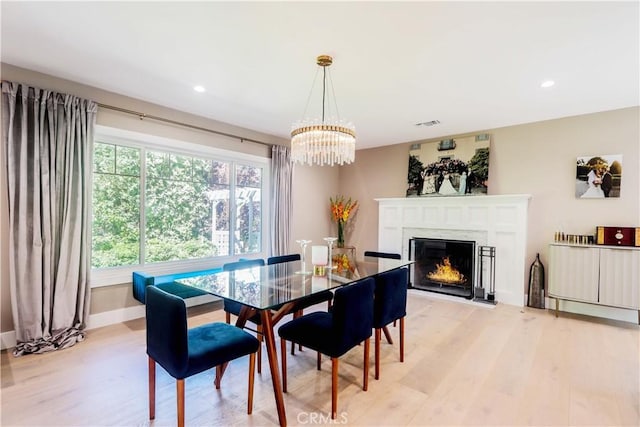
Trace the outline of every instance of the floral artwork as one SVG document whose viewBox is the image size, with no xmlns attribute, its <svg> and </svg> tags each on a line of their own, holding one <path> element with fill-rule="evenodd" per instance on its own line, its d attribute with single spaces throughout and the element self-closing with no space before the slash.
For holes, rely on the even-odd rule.
<svg viewBox="0 0 640 427">
<path fill-rule="evenodd" d="M 358 202 L 351 199 L 345 200 L 345 196 L 337 196 L 334 198 L 330 198 L 330 207 L 332 220 L 338 224 L 338 234 L 337 247 L 344 247 L 344 227 L 347 222 L 354 214 L 358 206 Z"/>
<path fill-rule="evenodd" d="M 583 156 L 577 158 L 576 169 L 576 180 L 575 197 L 581 199 L 616 198 L 620 197 L 620 193 L 622 174 L 622 155 L 601 155 L 597 156 Z"/>
<path fill-rule="evenodd" d="M 407 196 L 450 196 L 487 194 L 488 188 L 490 141 L 490 135 L 486 134 L 447 140 L 450 144 L 432 142 L 412 145 L 409 154 L 408 183 Z"/>
</svg>

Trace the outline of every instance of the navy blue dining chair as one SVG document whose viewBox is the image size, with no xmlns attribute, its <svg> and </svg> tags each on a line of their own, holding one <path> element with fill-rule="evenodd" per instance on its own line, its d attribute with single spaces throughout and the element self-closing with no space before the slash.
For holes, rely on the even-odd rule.
<svg viewBox="0 0 640 427">
<path fill-rule="evenodd" d="M 365 257 L 375 257 L 380 258 L 395 259 L 399 260 L 401 259 L 401 255 L 396 253 L 391 253 L 372 251 L 365 251 L 364 254 Z"/>
<path fill-rule="evenodd" d="M 399 320 L 400 353 L 400 361 L 404 362 L 404 341 L 405 335 L 404 322 L 406 314 L 408 273 L 408 268 L 399 268 L 379 274 L 375 277 L 376 284 L 375 288 L 373 326 L 375 330 L 374 346 L 375 348 L 375 379 L 379 379 L 380 363 L 380 351 L 381 335 L 383 330 L 390 344 L 393 343 L 386 325 Z"/>
<path fill-rule="evenodd" d="M 365 251 L 364 254 L 365 257 L 372 257 L 390 259 L 394 259 L 399 260 L 401 259 L 401 255 L 397 253 L 393 253 L 373 251 Z M 383 330 L 389 344 L 392 344 L 392 340 L 387 328 L 384 328 Z M 396 326 L 396 322 L 394 320 L 393 324 L 394 328 Z"/>
<path fill-rule="evenodd" d="M 223 271 L 235 271 L 241 269 L 245 269 L 253 267 L 260 267 L 266 265 L 263 259 L 257 258 L 259 259 L 244 259 L 234 262 L 227 263 L 223 265 Z M 231 323 L 231 314 L 237 315 L 238 317 L 242 308 L 242 304 L 228 299 L 224 299 L 224 303 L 225 319 L 227 323 Z M 254 323 L 258 324 L 259 320 L 259 315 L 257 315 L 250 319 Z"/>
<path fill-rule="evenodd" d="M 373 325 L 373 310 L 375 281 L 370 277 L 337 289 L 334 295 L 332 310 L 328 312 L 313 312 L 292 320 L 277 329 L 281 340 L 283 392 L 287 392 L 286 360 L 286 340 L 291 341 L 331 357 L 332 363 L 332 419 L 336 418 L 337 410 L 338 376 L 339 358 L 353 348 L 364 342 L 363 377 L 363 391 L 368 390 L 369 351 Z"/>
<path fill-rule="evenodd" d="M 160 364 L 176 381 L 177 401 L 177 425 L 183 427 L 185 422 L 185 378 L 195 375 L 216 366 L 216 376 L 215 385 L 218 390 L 220 386 L 222 364 L 249 354 L 248 405 L 247 413 L 252 414 L 254 381 L 255 359 L 259 344 L 256 338 L 239 328 L 220 322 L 211 323 L 188 329 L 186 307 L 183 299 L 168 293 L 154 286 L 149 286 L 146 290 L 146 342 L 148 358 L 148 372 L 149 416 L 150 420 L 155 419 L 155 403 L 156 363 Z"/>
<path fill-rule="evenodd" d="M 323 302 L 327 302 L 329 310 L 331 306 L 331 302 L 333 298 L 333 293 L 329 290 L 325 290 L 301 299 L 297 301 L 293 313 L 293 318 L 297 318 L 303 315 L 304 309 Z M 285 255 L 275 256 L 267 258 L 267 265 L 281 264 L 283 263 L 302 260 L 300 254 L 289 254 Z M 295 354 L 295 344 L 292 342 L 291 349 L 291 354 Z"/>
<path fill-rule="evenodd" d="M 297 261 L 301 260 L 301 258 L 300 254 L 289 254 L 285 255 L 282 255 L 269 257 L 267 260 L 267 265 L 270 265 L 283 263 L 288 262 Z"/>
</svg>

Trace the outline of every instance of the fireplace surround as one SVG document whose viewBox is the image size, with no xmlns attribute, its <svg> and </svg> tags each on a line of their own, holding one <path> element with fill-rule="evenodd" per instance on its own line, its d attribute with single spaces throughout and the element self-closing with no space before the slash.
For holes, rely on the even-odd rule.
<svg viewBox="0 0 640 427">
<path fill-rule="evenodd" d="M 474 241 L 477 246 L 495 246 L 495 300 L 499 302 L 524 307 L 527 273 L 525 264 L 527 232 L 527 213 L 530 195 L 521 195 L 504 195 L 392 198 L 376 199 L 379 204 L 378 231 L 378 247 L 379 251 L 400 253 L 405 258 L 410 259 L 410 239 L 417 238 L 445 239 L 463 241 Z"/>
</svg>

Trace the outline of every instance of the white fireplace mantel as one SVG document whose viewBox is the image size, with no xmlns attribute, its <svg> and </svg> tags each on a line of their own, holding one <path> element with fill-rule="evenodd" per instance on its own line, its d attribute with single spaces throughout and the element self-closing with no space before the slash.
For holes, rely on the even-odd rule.
<svg viewBox="0 0 640 427">
<path fill-rule="evenodd" d="M 379 203 L 378 246 L 380 251 L 401 253 L 404 259 L 409 257 L 409 239 L 413 237 L 442 238 L 477 241 L 477 245 L 496 247 L 495 270 L 495 284 L 496 300 L 503 303 L 524 307 L 526 277 L 525 262 L 527 231 L 527 211 L 531 194 L 520 195 L 495 195 L 475 196 L 386 198 L 376 199 Z"/>
</svg>

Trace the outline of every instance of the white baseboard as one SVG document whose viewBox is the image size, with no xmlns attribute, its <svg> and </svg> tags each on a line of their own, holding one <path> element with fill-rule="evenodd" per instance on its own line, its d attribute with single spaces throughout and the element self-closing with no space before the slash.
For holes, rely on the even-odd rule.
<svg viewBox="0 0 640 427">
<path fill-rule="evenodd" d="M 87 330 L 94 329 L 110 325 L 140 318 L 145 316 L 145 305 L 140 305 L 99 313 L 90 315 L 87 325 Z"/>
<path fill-rule="evenodd" d="M 138 306 L 129 307 L 90 315 L 87 325 L 87 330 L 94 329 L 145 317 L 145 305 L 136 305 Z M 16 336 L 15 331 L 8 331 L 0 334 L 0 350 L 10 349 L 16 346 Z M 192 307 L 198 305 L 216 301 L 221 299 L 210 295 L 203 295 L 184 300 L 187 307 Z"/>
<path fill-rule="evenodd" d="M 15 347 L 16 345 L 16 335 L 14 330 L 10 331 L 4 332 L 0 334 L 0 350 L 3 350 Z"/>
</svg>

